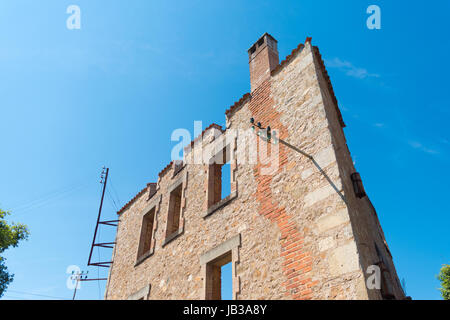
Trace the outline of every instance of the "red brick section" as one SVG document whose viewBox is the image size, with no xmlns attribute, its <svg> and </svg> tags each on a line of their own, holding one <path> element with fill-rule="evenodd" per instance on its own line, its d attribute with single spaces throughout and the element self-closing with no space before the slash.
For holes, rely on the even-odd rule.
<svg viewBox="0 0 450 320">
<path fill-rule="evenodd" d="M 254 168 L 254 173 L 257 184 L 257 188 L 256 197 L 259 203 L 259 214 L 277 224 L 281 232 L 280 244 L 283 258 L 283 272 L 286 277 L 286 281 L 282 284 L 287 288 L 286 295 L 291 299 L 312 299 L 313 286 L 316 284 L 308 275 L 312 268 L 312 258 L 310 253 L 305 249 L 303 237 L 297 228 L 291 216 L 286 212 L 285 208 L 279 205 L 271 190 L 271 183 L 274 175 L 262 175 L 261 170 L 262 166 L 259 162 Z M 255 120 L 259 122 L 265 127 L 270 125 L 272 129 L 278 130 L 280 139 L 286 139 L 288 134 L 287 130 L 282 124 L 280 120 L 280 114 L 277 110 L 271 97 L 270 79 L 264 82 L 253 92 L 249 107 Z M 286 146 L 279 144 L 279 170 L 283 170 L 283 167 L 288 163 Z M 267 143 L 259 140 L 258 149 L 259 151 L 259 143 Z"/>
</svg>

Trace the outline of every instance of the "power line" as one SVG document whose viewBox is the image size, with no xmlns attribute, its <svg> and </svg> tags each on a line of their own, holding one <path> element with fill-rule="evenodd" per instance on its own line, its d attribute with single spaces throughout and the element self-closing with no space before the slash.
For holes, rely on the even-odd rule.
<svg viewBox="0 0 450 320">
<path fill-rule="evenodd" d="M 97 251 L 98 261 L 102 261 L 100 252 L 100 248 L 101 247 L 97 246 Z M 97 277 L 99 280 L 100 276 L 100 266 L 97 266 Z M 97 281 L 99 296 L 100 298 L 100 281 Z M 98 228 L 98 239 L 100 239 L 101 228 Z M 106 188 L 106 185 L 103 187 L 108 191 Z M 111 203 L 111 197 L 109 196 L 110 201 Z M 102 179 L 103 181 L 103 178 Z M 108 193 L 109 195 L 109 192 Z"/>
<path fill-rule="evenodd" d="M 17 299 L 24 300 L 34 300 L 32 299 L 28 299 L 23 297 L 13 296 L 7 294 L 5 295 L 1 298 L 5 297 L 3 298 L 13 298 L 9 300 L 19 300 Z"/>
<path fill-rule="evenodd" d="M 27 292 L 20 291 L 14 290 L 8 290 L 8 292 L 10 292 L 22 294 L 37 296 L 45 297 L 50 298 L 58 299 L 67 300 L 67 298 L 58 297 L 54 296 L 39 294 Z"/>
<path fill-rule="evenodd" d="M 114 186 L 110 178 L 110 186 L 111 186 L 114 193 L 116 197 L 117 201 L 120 207 L 121 202 L 115 187 Z"/>
<path fill-rule="evenodd" d="M 66 191 L 53 195 L 50 197 L 46 199 L 42 199 L 33 203 L 16 210 L 14 210 L 14 216 L 21 216 L 25 214 L 25 213 L 29 213 L 31 210 L 43 207 L 52 203 L 63 199 L 69 196 L 75 191 L 80 189 L 84 187 L 86 184 L 84 184 Z"/>
<path fill-rule="evenodd" d="M 69 193 L 77 189 L 86 185 L 86 183 L 81 183 L 77 184 L 74 184 L 54 190 L 47 193 L 39 197 L 29 201 L 27 201 L 21 204 L 13 206 L 14 207 L 10 210 L 12 211 L 22 211 L 28 208 L 39 204 L 46 201 L 50 200 L 50 199 L 66 193 Z"/>
<path fill-rule="evenodd" d="M 12 211 L 21 210 L 25 207 L 32 205 L 37 202 L 43 201 L 56 195 L 62 193 L 69 191 L 77 186 L 75 185 L 72 185 L 64 187 L 48 192 L 40 197 L 30 200 L 18 205 L 14 205 L 12 209 L 11 208 Z"/>
<path fill-rule="evenodd" d="M 106 189 L 108 196 L 109 199 L 112 205 L 116 210 L 117 211 L 119 210 L 117 205 L 112 196 L 109 190 L 110 189 Z"/>
<path fill-rule="evenodd" d="M 101 247 L 97 246 L 97 252 L 98 258 L 99 260 L 97 261 L 102 261 L 100 252 L 100 248 Z M 100 266 L 97 266 L 97 278 L 100 278 Z M 97 281 L 98 287 L 99 299 L 100 301 L 100 285 L 100 281 Z M 98 237 L 100 240 L 100 229 L 102 228 L 99 228 L 98 233 Z"/>
</svg>

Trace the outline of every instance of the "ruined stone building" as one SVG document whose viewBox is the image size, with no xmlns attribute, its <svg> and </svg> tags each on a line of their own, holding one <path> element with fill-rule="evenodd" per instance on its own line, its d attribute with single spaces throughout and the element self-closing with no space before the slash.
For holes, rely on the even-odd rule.
<svg viewBox="0 0 450 320">
<path fill-rule="evenodd" d="M 183 162 L 173 161 L 159 173 L 157 182 L 150 183 L 118 212 L 120 221 L 105 293 L 105 299 L 221 299 L 221 266 L 232 262 L 232 287 L 234 299 L 405 299 L 376 211 L 365 192 L 347 146 L 343 130 L 345 126 L 321 55 L 309 38 L 280 63 L 275 39 L 266 33 L 248 50 L 251 90 L 226 111 L 226 128 L 212 123 L 185 150 Z M 245 152 L 241 132 L 253 131 L 258 149 L 277 150 L 276 165 L 266 170 L 270 162 L 240 163 L 237 156 Z M 196 163 L 188 161 L 196 150 L 212 150 L 211 161 Z M 221 191 L 225 167 L 229 175 L 230 192 L 225 196 Z M 375 288 L 365 285 L 377 269 L 381 287 Z M 272 139 L 268 135 L 267 126 L 278 134 Z M 224 167 L 216 158 L 223 158 L 229 166 Z"/>
</svg>

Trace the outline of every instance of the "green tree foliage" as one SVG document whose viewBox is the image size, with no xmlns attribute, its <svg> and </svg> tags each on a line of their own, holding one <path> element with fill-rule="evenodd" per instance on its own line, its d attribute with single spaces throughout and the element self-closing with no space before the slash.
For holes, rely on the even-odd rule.
<svg viewBox="0 0 450 320">
<path fill-rule="evenodd" d="M 5 259 L 1 256 L 4 251 L 9 248 L 18 246 L 19 241 L 28 239 L 29 233 L 28 229 L 25 225 L 13 223 L 9 225 L 5 218 L 9 213 L 4 211 L 0 209 L 0 296 L 1 298 L 7 287 L 12 281 L 14 275 L 8 273 L 8 270 L 5 264 Z"/>
<path fill-rule="evenodd" d="M 440 280 L 441 284 L 441 289 L 440 287 L 441 294 L 444 300 L 450 300 L 450 265 L 446 265 L 444 264 L 441 269 L 439 275 L 436 277 Z"/>
</svg>

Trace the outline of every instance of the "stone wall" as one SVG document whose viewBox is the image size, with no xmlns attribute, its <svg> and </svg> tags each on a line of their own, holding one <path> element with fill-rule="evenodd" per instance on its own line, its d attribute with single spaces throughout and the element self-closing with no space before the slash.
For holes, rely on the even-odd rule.
<svg viewBox="0 0 450 320">
<path fill-rule="evenodd" d="M 201 299 L 213 295 L 208 284 L 208 257 L 216 253 L 230 260 L 233 266 L 233 295 L 235 299 L 382 299 L 379 290 L 368 290 L 365 285 L 367 267 L 378 262 L 377 246 L 389 270 L 396 299 L 404 298 L 378 218 L 368 198 L 355 198 L 350 176 L 355 171 L 344 137 L 341 118 L 317 49 L 308 40 L 275 69 L 271 67 L 265 79 L 258 76 L 258 86 L 227 112 L 225 131 L 213 125 L 202 133 L 202 140 L 192 144 L 185 154 L 185 166 L 177 172 L 174 163 L 160 173 L 155 192 L 144 190 L 120 212 L 120 220 L 105 298 L 110 299 L 136 298 L 138 292 L 145 292 L 145 299 Z M 218 143 L 223 137 L 232 142 L 231 185 L 232 195 L 211 209 L 208 200 L 208 188 L 214 188 L 210 181 L 212 166 L 191 161 L 192 155 Z M 238 163 L 236 159 L 249 151 L 245 149 L 251 117 L 276 131 L 281 141 L 274 146 L 262 138 L 255 138 L 257 152 L 265 148 L 277 153 L 276 166 L 264 163 Z M 168 240 L 166 233 L 170 192 L 178 183 L 183 183 L 179 230 Z M 151 208 L 155 208 L 155 220 L 153 224 L 154 249 L 142 259 L 137 258 L 142 218 Z"/>
</svg>

